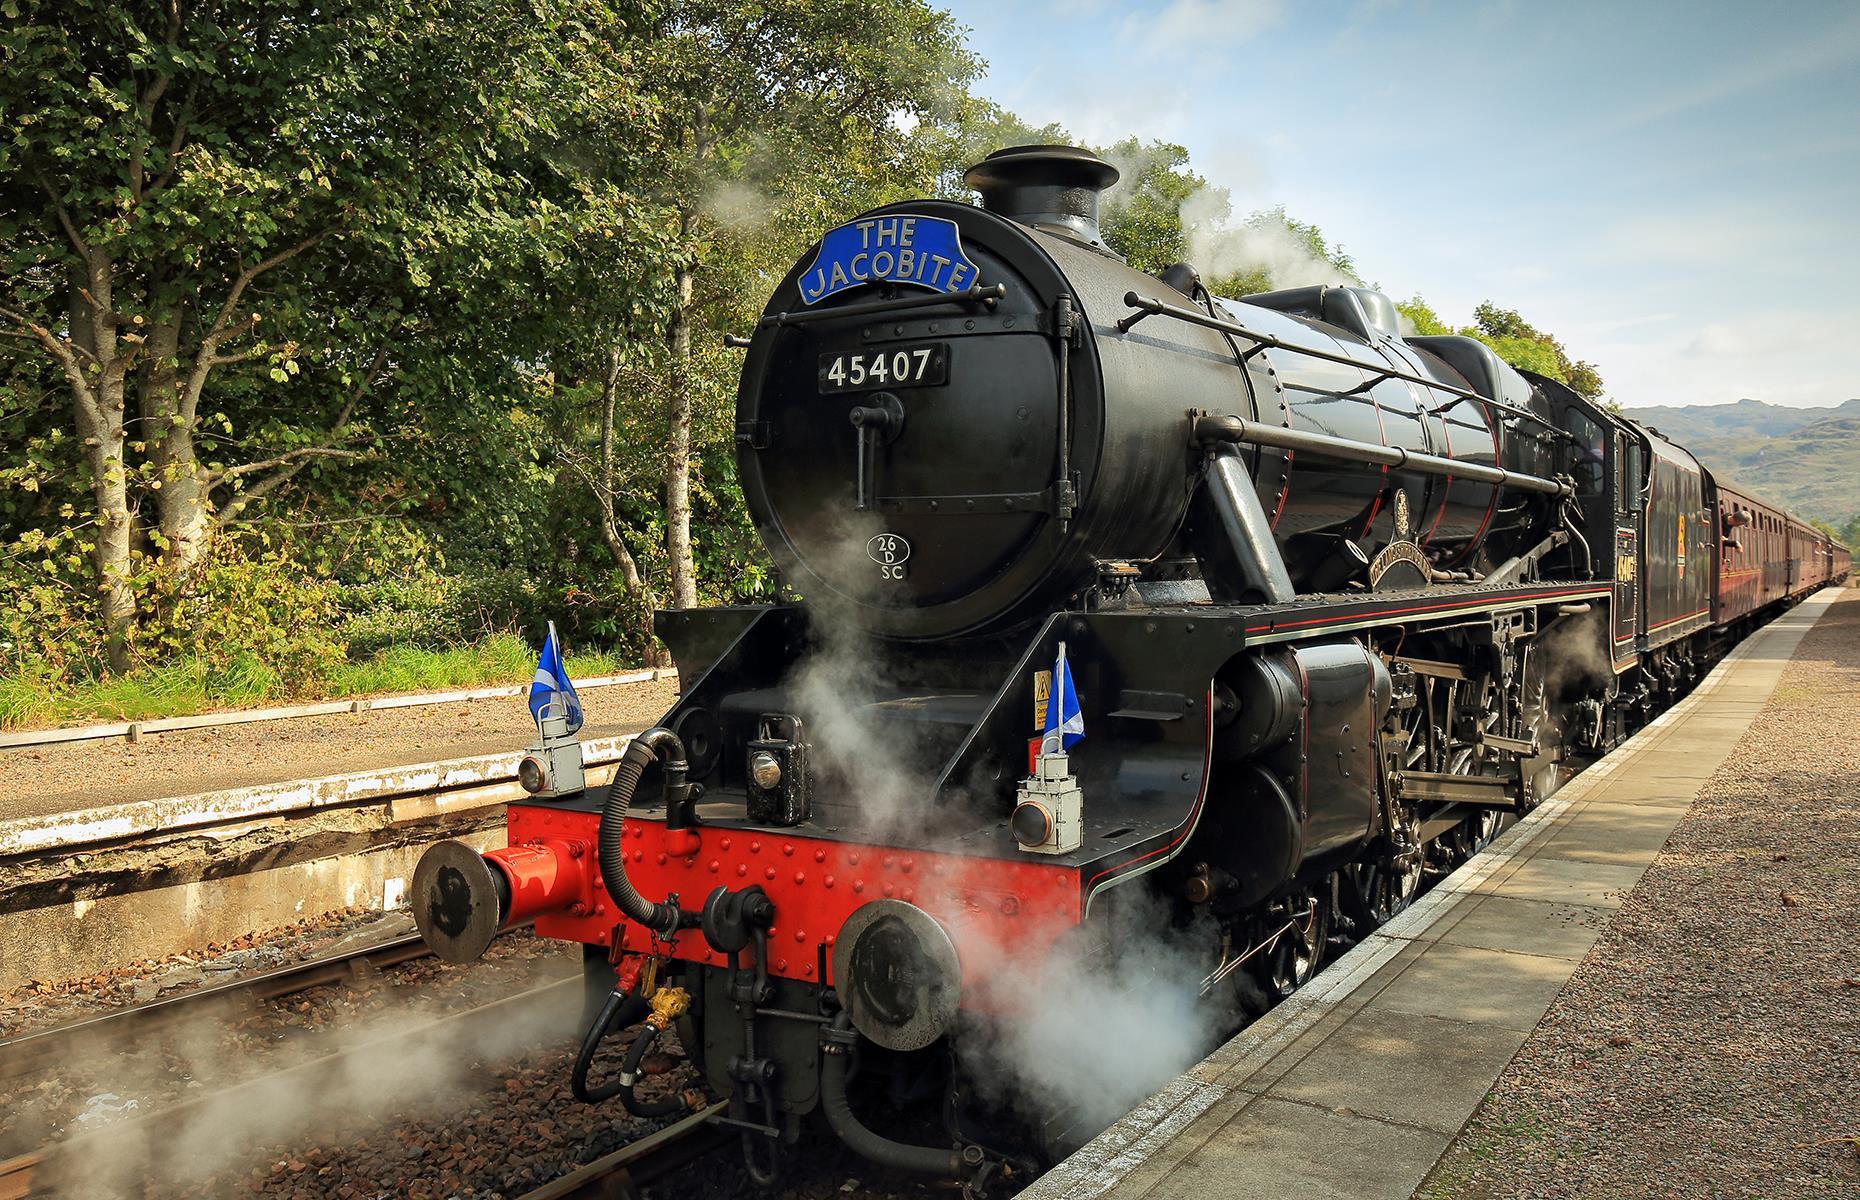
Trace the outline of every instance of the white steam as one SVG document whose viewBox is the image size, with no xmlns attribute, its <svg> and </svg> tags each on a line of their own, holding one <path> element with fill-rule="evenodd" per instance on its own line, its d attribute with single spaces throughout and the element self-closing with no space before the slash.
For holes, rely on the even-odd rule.
<svg viewBox="0 0 1860 1200">
<path fill-rule="evenodd" d="M 1256 284 L 1262 275 L 1272 289 L 1309 286 L 1354 284 L 1361 282 L 1313 247 L 1307 235 L 1291 225 L 1281 209 L 1263 209 L 1243 218 L 1236 217 L 1230 188 L 1205 183 L 1193 189 L 1176 207 L 1185 243 L 1185 260 L 1197 268 L 1205 282 L 1242 278 Z M 1165 179 L 1186 165 L 1172 146 L 1157 141 L 1145 145 L 1127 140 L 1102 152 L 1118 170 L 1121 178 L 1102 197 L 1101 213 L 1104 224 L 1111 225 L 1135 205 L 1162 202 L 1154 191 L 1146 192 L 1146 180 Z"/>
<path fill-rule="evenodd" d="M 473 1064 L 561 1043 L 577 1015 L 582 996 L 575 979 L 507 1005 L 497 1022 L 472 1021 L 468 1050 L 453 1022 L 437 1020 L 437 996 L 399 1003 L 266 1054 L 263 1074 L 254 1077 L 247 1056 L 229 1049 L 227 1013 L 199 1014 L 128 1053 L 99 1047 L 87 1069 L 108 1080 L 109 1091 L 137 1099 L 120 1121 L 80 1124 L 47 1162 L 46 1172 L 57 1194 L 74 1196 L 171 1195 L 206 1184 L 222 1171 L 248 1171 L 321 1137 L 375 1133 L 384 1119 L 427 1119 L 474 1103 Z M 177 1074 L 188 1082 L 173 1095 Z"/>
<path fill-rule="evenodd" d="M 794 711 L 803 718 L 813 776 L 816 819 L 829 826 L 856 826 L 863 838 L 894 839 L 922 835 L 929 791 L 940 761 L 928 727 L 911 718 L 912 697 L 902 696 L 884 643 L 866 633 L 861 603 L 880 599 L 886 586 L 867 550 L 872 538 L 887 531 L 878 514 L 847 512 L 833 517 L 828 535 L 810 540 L 809 564 L 815 573 L 847 590 L 807 595 L 810 641 L 784 682 Z"/>
<path fill-rule="evenodd" d="M 1231 206 L 1223 188 L 1203 188 L 1190 195 L 1180 208 L 1188 249 L 1188 259 L 1207 281 L 1262 271 L 1274 289 L 1356 283 L 1332 261 L 1314 252 L 1305 239 L 1276 212 L 1263 212 L 1238 223 L 1231 218 Z"/>
<path fill-rule="evenodd" d="M 739 180 L 719 180 L 708 187 L 700 198 L 700 210 L 723 228 L 738 232 L 755 232 L 767 223 L 773 210 L 770 198 L 749 184 Z"/>
<path fill-rule="evenodd" d="M 963 1057 L 987 1095 L 1049 1125 L 1068 1126 L 1073 1140 L 1087 1140 L 1197 1061 L 1236 1020 L 1229 989 L 1214 989 L 1219 998 L 1199 996 L 1199 983 L 1213 968 L 1220 937 L 1212 919 L 1201 912 L 1186 928 L 1175 925 L 1168 902 L 1137 882 L 1103 898 L 1090 925 L 1066 932 L 1045 955 L 1004 947 L 998 961 L 974 962 L 965 952 L 964 979 L 983 975 L 988 993 L 1017 1006 L 991 1021 L 984 1047 Z"/>
</svg>

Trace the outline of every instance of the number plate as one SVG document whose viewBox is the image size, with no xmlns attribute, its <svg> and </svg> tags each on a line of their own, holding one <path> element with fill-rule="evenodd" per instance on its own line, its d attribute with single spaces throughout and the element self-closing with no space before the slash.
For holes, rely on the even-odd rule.
<svg viewBox="0 0 1860 1200">
<path fill-rule="evenodd" d="M 821 354 L 819 358 L 819 391 L 824 394 L 857 391 L 873 391 L 946 385 L 948 381 L 949 349 L 947 343 L 895 344 L 879 349 Z"/>
</svg>

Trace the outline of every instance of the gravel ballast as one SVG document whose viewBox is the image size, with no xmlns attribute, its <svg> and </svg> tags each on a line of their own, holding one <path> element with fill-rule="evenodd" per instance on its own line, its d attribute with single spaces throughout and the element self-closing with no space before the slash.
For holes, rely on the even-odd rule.
<svg viewBox="0 0 1860 1200">
<path fill-rule="evenodd" d="M 1823 1197 L 1860 1195 L 1860 592 L 1848 589 L 1806 635 L 1771 698 L 1628 897 L 1602 940 L 1597 943 L 1419 1193 L 1431 1200 L 1515 1197 Z"/>
</svg>

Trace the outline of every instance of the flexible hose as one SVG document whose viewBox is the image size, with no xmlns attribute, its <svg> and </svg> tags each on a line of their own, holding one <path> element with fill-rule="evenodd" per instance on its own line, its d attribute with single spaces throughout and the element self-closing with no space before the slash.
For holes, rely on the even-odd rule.
<svg viewBox="0 0 1860 1200">
<path fill-rule="evenodd" d="M 636 736 L 626 748 L 602 808 L 597 836 L 598 860 L 605 888 L 624 916 L 667 938 L 681 927 L 681 914 L 676 906 L 648 900 L 633 887 L 626 874 L 623 840 L 624 824 L 632 798 L 646 767 L 657 757 L 663 758 L 668 775 L 675 770 L 682 779 L 686 767 L 682 744 L 674 732 L 659 726 Z"/>
<path fill-rule="evenodd" d="M 852 1112 L 847 1095 L 848 1056 L 842 1047 L 835 1047 L 843 1052 L 826 1054 L 820 1078 L 820 1101 L 827 1120 L 834 1133 L 851 1149 L 869 1160 L 898 1169 L 920 1173 L 959 1177 L 963 1168 L 962 1156 L 958 1150 L 905 1144 L 883 1137 L 864 1126 Z M 843 1011 L 834 1019 L 832 1030 L 843 1035 L 850 1029 L 850 1015 Z"/>
<path fill-rule="evenodd" d="M 660 1100 L 650 1102 L 639 1099 L 634 1090 L 645 1055 L 661 1031 L 655 1026 L 649 1023 L 642 1028 L 629 1050 L 616 1086 L 624 1106 L 632 1115 L 643 1118 L 657 1118 L 685 1111 L 687 1105 L 684 1098 L 676 1092 Z"/>
<path fill-rule="evenodd" d="M 609 1033 L 616 1029 L 623 1029 L 642 1020 L 648 1003 L 636 993 L 629 994 L 615 988 L 611 993 L 583 1037 L 571 1075 L 571 1091 L 578 1100 L 587 1103 L 599 1103 L 621 1093 L 627 1086 L 622 1082 L 614 1082 L 590 1089 L 587 1084 L 587 1078 L 600 1044 Z"/>
</svg>

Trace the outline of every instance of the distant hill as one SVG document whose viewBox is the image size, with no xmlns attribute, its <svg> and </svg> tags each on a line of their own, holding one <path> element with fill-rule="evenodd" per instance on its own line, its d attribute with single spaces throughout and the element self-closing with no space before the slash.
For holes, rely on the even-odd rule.
<svg viewBox="0 0 1860 1200">
<path fill-rule="evenodd" d="M 1732 404 L 1703 406 L 1663 406 L 1625 410 L 1627 415 L 1687 447 L 1715 472 L 1804 517 L 1817 517 L 1839 527 L 1860 513 L 1860 399 L 1850 399 L 1832 408 L 1793 408 L 1744 399 Z"/>
</svg>

